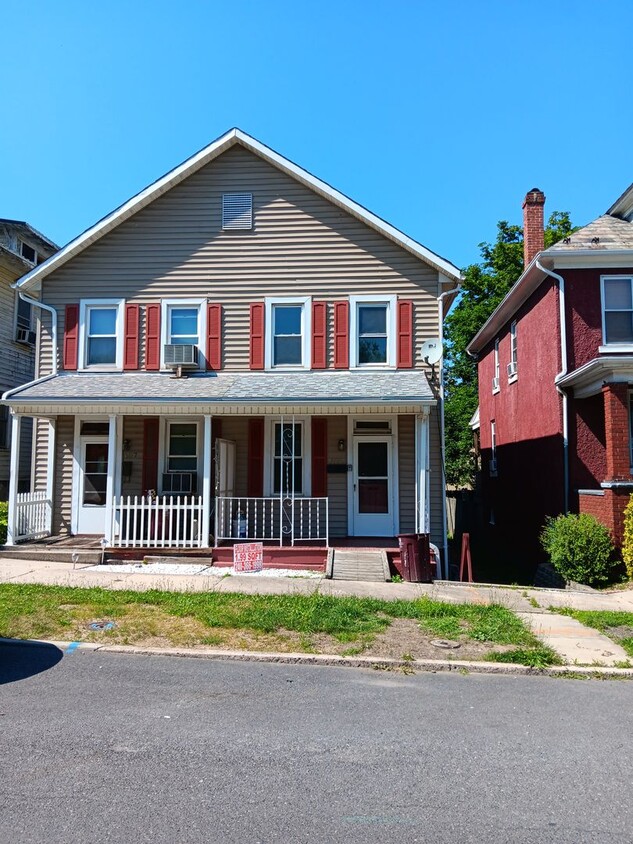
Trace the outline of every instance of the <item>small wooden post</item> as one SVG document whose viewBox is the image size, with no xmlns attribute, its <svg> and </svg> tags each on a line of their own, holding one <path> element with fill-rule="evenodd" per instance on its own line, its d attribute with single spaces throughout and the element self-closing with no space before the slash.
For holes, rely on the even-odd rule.
<svg viewBox="0 0 633 844">
<path fill-rule="evenodd" d="M 469 533 L 463 533 L 462 538 L 461 558 L 459 578 L 460 582 L 464 582 L 473 583 L 472 564 L 470 545 L 470 538 Z M 467 578 L 463 577 L 466 573 Z"/>
</svg>

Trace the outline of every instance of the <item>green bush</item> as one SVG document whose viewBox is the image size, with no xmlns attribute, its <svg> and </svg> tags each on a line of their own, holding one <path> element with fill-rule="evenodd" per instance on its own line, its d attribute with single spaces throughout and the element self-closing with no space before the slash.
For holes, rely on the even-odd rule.
<svg viewBox="0 0 633 844">
<path fill-rule="evenodd" d="M 5 544 L 7 535 L 8 513 L 8 502 L 0 502 L 0 544 Z"/>
<path fill-rule="evenodd" d="M 614 546 L 607 528 L 591 515 L 582 514 L 553 517 L 548 518 L 541 535 L 541 543 L 555 569 L 566 579 L 589 585 L 607 582 L 613 567 Z"/>
<path fill-rule="evenodd" d="M 624 511 L 624 534 L 622 548 L 622 555 L 626 568 L 626 572 L 629 579 L 633 581 L 633 493 L 629 499 Z"/>
</svg>

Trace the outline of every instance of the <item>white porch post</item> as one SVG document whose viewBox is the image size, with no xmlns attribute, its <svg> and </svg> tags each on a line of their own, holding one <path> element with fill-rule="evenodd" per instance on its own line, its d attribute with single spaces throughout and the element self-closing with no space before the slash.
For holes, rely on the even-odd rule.
<svg viewBox="0 0 633 844">
<path fill-rule="evenodd" d="M 416 533 L 429 533 L 430 529 L 429 508 L 429 487 L 428 483 L 429 451 L 429 411 L 425 408 L 421 414 L 417 414 L 415 418 L 415 463 L 416 471 L 415 484 L 416 506 Z"/>
<path fill-rule="evenodd" d="M 56 438 L 56 419 L 48 419 L 48 446 L 47 463 L 46 486 L 46 495 L 47 501 L 51 503 L 48 506 L 47 522 L 46 529 L 52 534 L 53 510 L 54 478 L 55 470 Z"/>
<path fill-rule="evenodd" d="M 118 424 L 118 416 L 113 414 L 109 416 L 108 445 L 108 463 L 106 487 L 106 497 L 105 528 L 104 533 L 107 544 L 111 544 L 112 540 L 112 526 L 114 497 L 116 493 L 116 474 L 117 458 L 116 449 L 118 438 L 117 434 Z"/>
<path fill-rule="evenodd" d="M 10 467 L 8 511 L 7 537 L 6 544 L 11 546 L 16 544 L 17 530 L 17 502 L 19 471 L 20 440 L 22 415 L 12 413 L 11 418 L 11 444 Z"/>
<path fill-rule="evenodd" d="M 204 419 L 203 446 L 203 475 L 202 528 L 201 547 L 208 548 L 210 544 L 210 515 L 212 491 L 212 471 L 213 469 L 211 457 L 212 453 L 212 417 L 205 414 Z"/>
</svg>

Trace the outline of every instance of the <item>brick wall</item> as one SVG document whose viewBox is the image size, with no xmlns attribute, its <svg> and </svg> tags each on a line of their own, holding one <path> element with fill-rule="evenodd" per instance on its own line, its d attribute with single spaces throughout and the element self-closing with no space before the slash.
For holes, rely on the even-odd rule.
<svg viewBox="0 0 633 844">
<path fill-rule="evenodd" d="M 591 494 L 579 492 L 579 512 L 590 514 L 607 527 L 616 546 L 620 548 L 622 544 L 624 532 L 624 511 L 629 499 L 629 490 L 618 490 L 606 489 L 597 494 Z"/>
</svg>

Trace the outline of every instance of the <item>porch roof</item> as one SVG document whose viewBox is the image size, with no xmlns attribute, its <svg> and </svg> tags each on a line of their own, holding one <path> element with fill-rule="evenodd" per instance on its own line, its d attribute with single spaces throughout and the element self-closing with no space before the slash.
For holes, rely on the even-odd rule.
<svg viewBox="0 0 633 844">
<path fill-rule="evenodd" d="M 254 406 L 262 413 L 267 406 L 361 406 L 384 405 L 393 407 L 430 405 L 435 404 L 435 398 L 425 373 L 419 370 L 358 371 L 244 372 L 196 373 L 180 379 L 166 373 L 137 372 L 133 373 L 100 373 L 96 372 L 64 373 L 24 388 L 11 396 L 7 402 L 17 411 L 26 413 L 56 406 L 69 412 L 72 407 L 103 409 L 117 407 L 123 409 L 144 406 L 169 405 L 173 408 L 220 413 L 227 413 L 232 406 L 241 409 Z"/>
<path fill-rule="evenodd" d="M 603 355 L 588 362 L 562 377 L 556 379 L 556 385 L 565 388 L 574 387 L 574 398 L 585 398 L 600 393 L 604 383 L 633 383 L 633 354 L 623 354 L 621 355 Z"/>
</svg>

